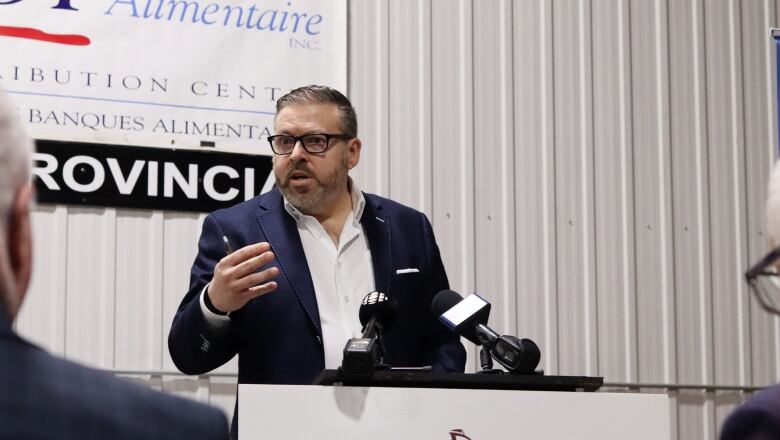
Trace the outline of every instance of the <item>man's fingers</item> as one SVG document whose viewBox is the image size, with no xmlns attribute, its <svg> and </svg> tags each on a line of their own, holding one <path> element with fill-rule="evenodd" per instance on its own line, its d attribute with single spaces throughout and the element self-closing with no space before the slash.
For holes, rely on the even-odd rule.
<svg viewBox="0 0 780 440">
<path fill-rule="evenodd" d="M 274 254 L 270 251 L 266 251 L 261 254 L 248 259 L 235 266 L 232 276 L 236 279 L 240 279 L 254 272 L 261 267 L 268 264 L 274 260 Z"/>
<path fill-rule="evenodd" d="M 272 281 L 261 285 L 254 286 L 249 288 L 246 292 L 248 300 L 270 293 L 277 289 L 278 286 L 276 282 Z"/>
<path fill-rule="evenodd" d="M 239 249 L 223 258 L 221 262 L 230 266 L 236 266 L 245 261 L 261 254 L 271 249 L 268 242 L 260 242 Z"/>
<path fill-rule="evenodd" d="M 214 306 L 222 310 L 235 310 L 244 306 L 247 301 L 275 290 L 278 286 L 276 282 L 269 281 L 279 275 L 279 268 L 271 267 L 259 272 L 256 271 L 274 261 L 275 257 L 267 242 L 261 242 L 241 248 L 221 259 L 217 264 L 214 270 L 214 276 L 210 290 L 210 298 Z"/>
<path fill-rule="evenodd" d="M 276 267 L 272 267 L 259 272 L 250 274 L 236 281 L 233 287 L 236 291 L 242 292 L 267 282 L 275 278 L 279 275 L 279 269 Z"/>
</svg>

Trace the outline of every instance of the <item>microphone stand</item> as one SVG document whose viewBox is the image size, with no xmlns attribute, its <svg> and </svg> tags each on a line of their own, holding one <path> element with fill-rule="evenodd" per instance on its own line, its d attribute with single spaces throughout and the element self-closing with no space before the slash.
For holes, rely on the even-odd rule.
<svg viewBox="0 0 780 440">
<path fill-rule="evenodd" d="M 375 329 L 376 329 L 375 336 L 376 340 L 376 344 L 375 348 L 376 352 L 375 357 L 376 361 L 374 371 L 385 371 L 391 369 L 390 365 L 385 363 L 384 361 L 386 354 L 386 352 L 383 340 L 383 326 L 381 323 L 377 322 Z"/>
<path fill-rule="evenodd" d="M 340 368 L 346 376 L 372 376 L 375 370 L 389 370 L 390 366 L 384 363 L 386 353 L 383 342 L 383 324 L 372 317 L 366 326 L 363 335 L 359 338 L 353 338 L 348 341 L 344 349 L 344 357 Z"/>
<path fill-rule="evenodd" d="M 492 356 L 489 351 L 485 346 L 481 346 L 480 353 L 480 362 L 482 369 L 477 374 L 498 374 L 502 373 L 502 370 L 493 368 L 493 361 Z"/>
</svg>

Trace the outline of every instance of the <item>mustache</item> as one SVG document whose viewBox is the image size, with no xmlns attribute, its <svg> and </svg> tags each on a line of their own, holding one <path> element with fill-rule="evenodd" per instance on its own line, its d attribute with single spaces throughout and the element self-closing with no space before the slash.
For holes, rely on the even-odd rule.
<svg viewBox="0 0 780 440">
<path fill-rule="evenodd" d="M 285 172 L 284 175 L 288 180 L 293 172 L 300 171 L 305 173 L 310 176 L 314 175 L 313 171 L 311 170 L 305 162 L 292 162 Z"/>
</svg>

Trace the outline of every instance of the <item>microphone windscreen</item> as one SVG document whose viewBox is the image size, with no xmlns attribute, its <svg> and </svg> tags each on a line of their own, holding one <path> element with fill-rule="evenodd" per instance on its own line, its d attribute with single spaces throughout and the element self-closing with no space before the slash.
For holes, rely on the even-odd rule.
<svg viewBox="0 0 780 440">
<path fill-rule="evenodd" d="M 433 314 L 437 317 L 442 315 L 461 301 L 463 300 L 463 297 L 457 293 L 451 290 L 445 289 L 437 293 L 432 301 L 431 307 Z"/>
<path fill-rule="evenodd" d="M 376 320 L 381 323 L 385 331 L 389 329 L 394 322 L 398 307 L 397 301 L 388 295 L 377 291 L 367 294 L 363 299 L 359 311 L 359 317 L 361 325 L 365 327 L 372 317 L 376 317 Z"/>
</svg>

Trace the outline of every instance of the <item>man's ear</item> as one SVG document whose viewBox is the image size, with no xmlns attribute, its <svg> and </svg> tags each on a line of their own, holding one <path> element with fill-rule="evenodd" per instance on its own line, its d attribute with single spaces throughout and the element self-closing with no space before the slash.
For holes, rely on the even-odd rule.
<svg viewBox="0 0 780 440">
<path fill-rule="evenodd" d="M 353 169 L 359 162 L 362 145 L 360 138 L 356 138 L 350 139 L 347 146 L 348 150 L 348 169 Z"/>
<path fill-rule="evenodd" d="M 32 184 L 26 184 L 17 190 L 11 207 L 8 226 L 8 247 L 11 269 L 16 291 L 10 294 L 17 296 L 12 299 L 12 305 L 11 316 L 15 315 L 20 307 L 30 281 L 32 269 L 32 237 L 30 217 L 30 208 L 33 197 L 33 189 Z"/>
</svg>

